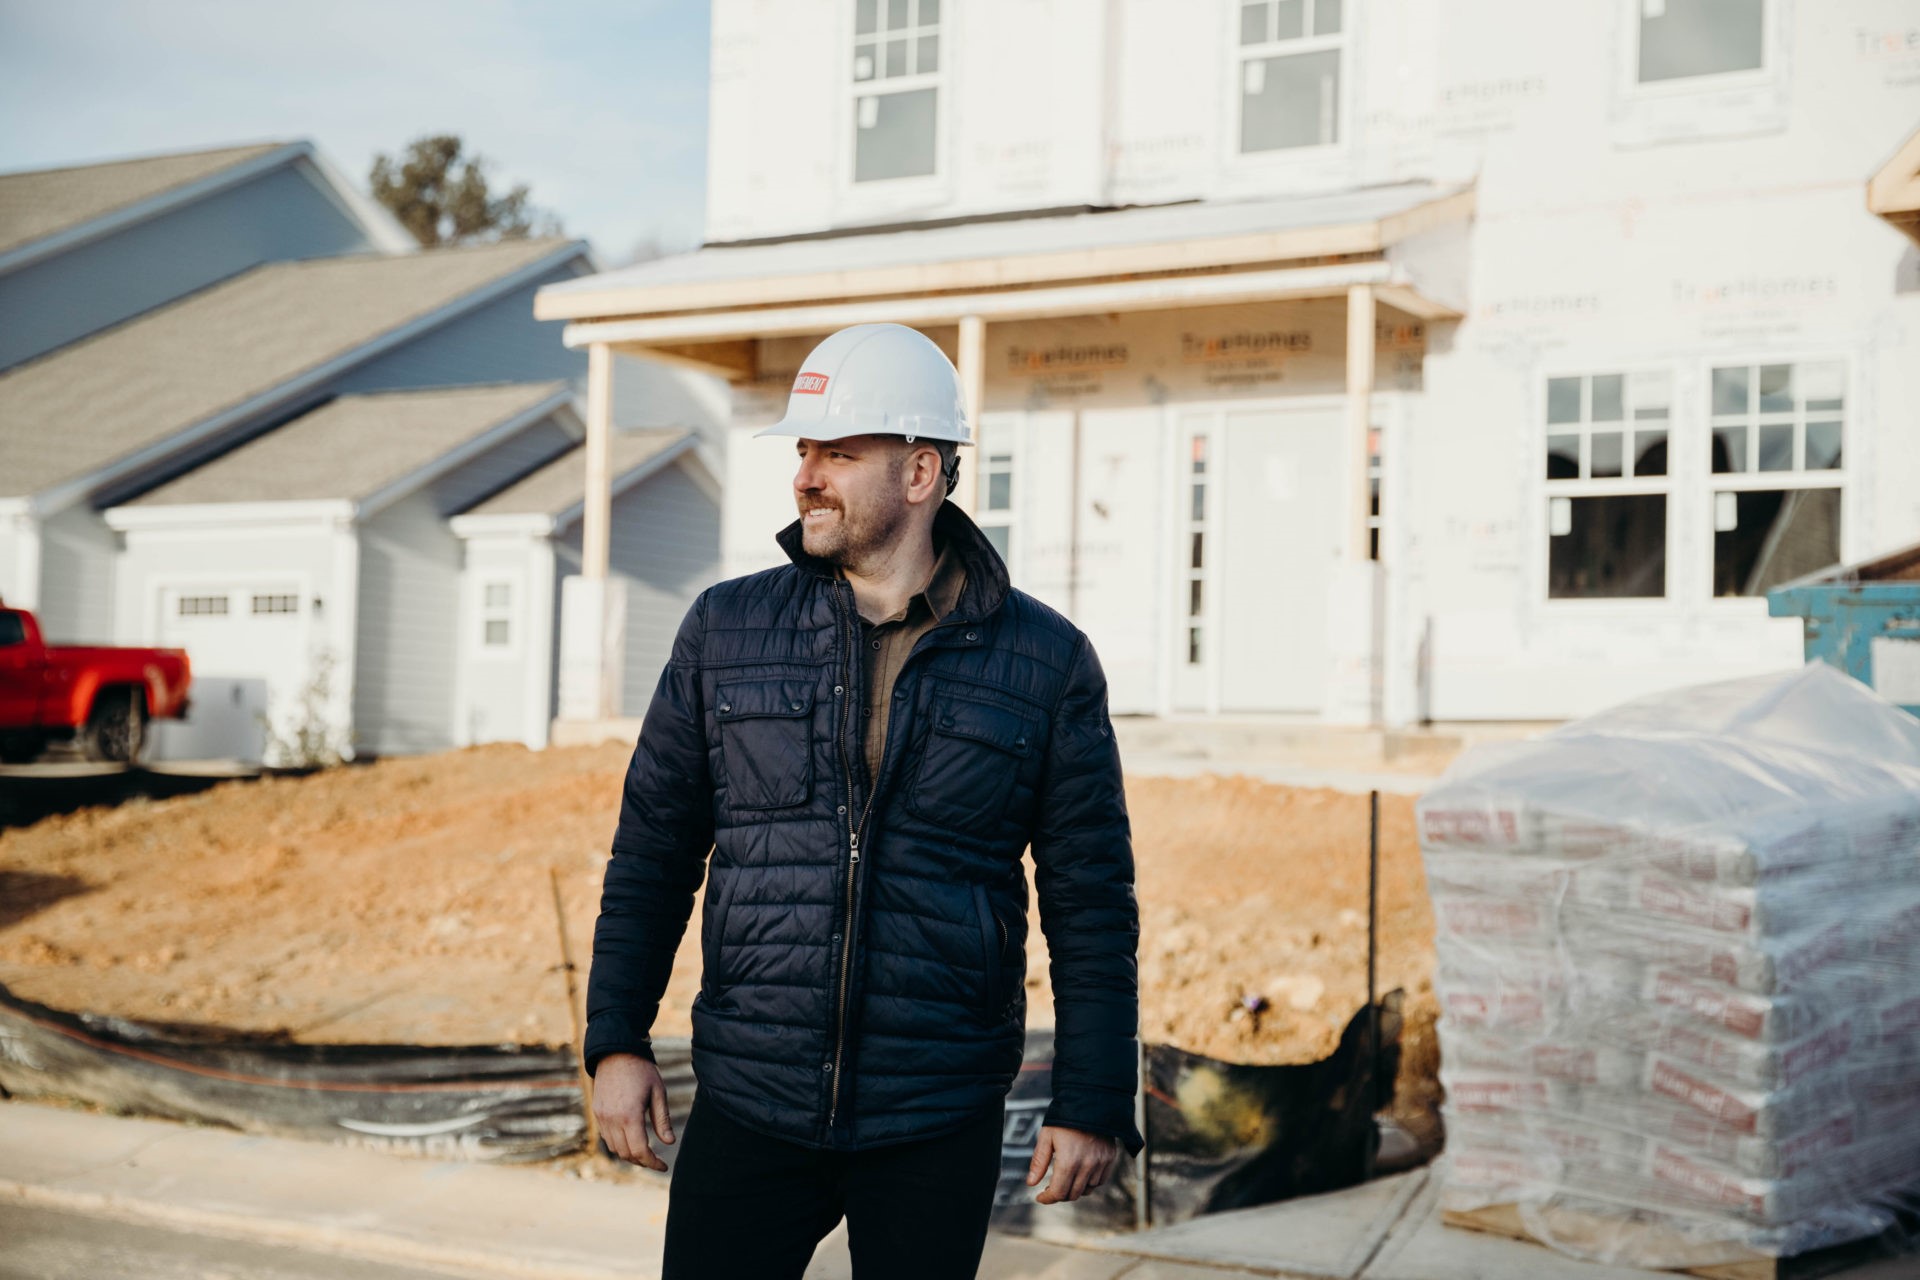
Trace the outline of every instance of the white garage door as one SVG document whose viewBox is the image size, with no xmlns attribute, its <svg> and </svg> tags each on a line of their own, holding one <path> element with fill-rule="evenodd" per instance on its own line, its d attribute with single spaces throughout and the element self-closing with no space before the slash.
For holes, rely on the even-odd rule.
<svg viewBox="0 0 1920 1280">
<path fill-rule="evenodd" d="M 263 580 L 244 584 L 198 583 L 162 586 L 158 592 L 157 645 L 186 649 L 192 669 L 191 708 L 186 722 L 157 725 L 155 756 L 164 759 L 235 758 L 257 763 L 264 758 L 268 718 L 283 733 L 307 679 L 309 606 L 299 582 Z"/>
</svg>

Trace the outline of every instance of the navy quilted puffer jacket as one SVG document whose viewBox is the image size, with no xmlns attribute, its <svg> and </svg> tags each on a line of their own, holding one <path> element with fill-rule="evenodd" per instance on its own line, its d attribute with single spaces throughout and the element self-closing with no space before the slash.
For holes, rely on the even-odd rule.
<svg viewBox="0 0 1920 1280">
<path fill-rule="evenodd" d="M 882 766 L 870 787 L 861 750 L 859 621 L 850 585 L 801 550 L 798 521 L 778 537 L 794 564 L 714 585 L 698 598 L 679 631 L 629 765 L 593 946 L 584 1055 L 590 1073 L 609 1052 L 650 1053 L 647 1038 L 705 867 L 702 985 L 693 1005 L 693 1062 L 701 1097 L 743 1124 L 808 1146 L 854 1150 L 927 1137 L 959 1127 L 1005 1095 L 1022 1062 L 1027 888 L 1022 854 L 1030 845 L 1057 1009 L 1052 1102 L 1044 1122 L 1122 1138 L 1130 1154 L 1142 1145 L 1133 1121 L 1137 1033 L 1136 912 L 1130 834 L 1103 673 L 1088 639 L 1062 616 L 1009 585 L 1003 563 L 970 519 L 943 503 L 934 530 L 963 556 L 967 580 L 955 609 L 918 642 L 897 678 Z"/>
</svg>

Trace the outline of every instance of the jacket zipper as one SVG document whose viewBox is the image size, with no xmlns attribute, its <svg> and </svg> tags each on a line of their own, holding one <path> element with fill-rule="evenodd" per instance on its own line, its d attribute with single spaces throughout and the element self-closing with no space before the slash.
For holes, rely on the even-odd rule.
<svg viewBox="0 0 1920 1280">
<path fill-rule="evenodd" d="M 836 583 L 834 587 L 835 611 L 846 637 L 843 692 L 840 701 L 839 729 L 835 740 L 841 757 L 849 842 L 836 1020 L 828 1128 L 830 1134 L 836 1118 L 843 1060 L 847 1006 L 850 982 L 850 961 L 854 927 L 855 883 L 859 858 L 859 835 L 872 801 L 872 789 L 862 813 L 856 818 L 853 812 L 853 773 L 846 749 L 847 722 L 850 704 L 856 696 L 857 628 L 850 627 L 842 611 L 840 592 L 844 584 Z"/>
<path fill-rule="evenodd" d="M 848 861 L 837 1008 L 828 1129 L 834 1128 L 841 1082 L 854 921 L 855 880 L 860 857 L 860 839 L 879 789 L 879 776 L 870 779 L 869 793 L 857 819 L 853 813 L 853 770 L 846 749 L 848 708 L 854 696 L 858 631 L 841 612 L 839 591 L 844 588 L 851 597 L 852 587 L 841 581 L 834 583 L 836 614 L 848 634 L 839 731 L 835 738 L 841 759 L 848 818 Z M 896 683 L 911 660 L 935 631 L 958 623 L 958 619 L 937 623 L 922 637 L 896 674 Z M 886 758 L 896 718 L 889 714 L 887 734 L 883 742 L 881 770 L 884 774 Z M 1004 955 L 1004 925 L 1002 949 Z"/>
</svg>

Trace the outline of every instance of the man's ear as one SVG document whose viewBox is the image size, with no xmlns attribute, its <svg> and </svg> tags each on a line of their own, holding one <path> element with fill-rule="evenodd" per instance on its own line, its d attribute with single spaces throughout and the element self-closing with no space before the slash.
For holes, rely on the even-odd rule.
<svg viewBox="0 0 1920 1280">
<path fill-rule="evenodd" d="M 946 484 L 938 451 L 930 446 L 917 444 L 912 446 L 907 468 L 908 494 L 910 501 L 925 501 L 945 494 Z"/>
</svg>

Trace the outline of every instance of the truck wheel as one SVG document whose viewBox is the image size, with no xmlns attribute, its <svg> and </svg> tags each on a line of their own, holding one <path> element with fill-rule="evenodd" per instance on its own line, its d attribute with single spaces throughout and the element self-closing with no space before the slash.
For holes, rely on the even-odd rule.
<svg viewBox="0 0 1920 1280">
<path fill-rule="evenodd" d="M 83 733 L 82 750 L 89 760 L 131 764 L 137 760 L 145 740 L 146 715 L 143 695 L 138 691 L 113 690 L 102 694 L 97 701 Z"/>
</svg>

